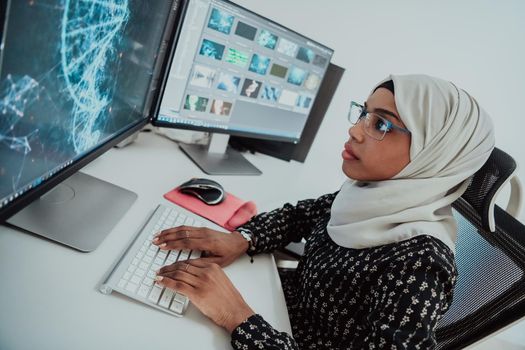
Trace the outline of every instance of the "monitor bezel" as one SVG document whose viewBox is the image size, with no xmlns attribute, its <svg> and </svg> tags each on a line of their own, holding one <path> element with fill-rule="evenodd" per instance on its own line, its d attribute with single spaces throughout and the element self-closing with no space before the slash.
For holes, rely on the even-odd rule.
<svg viewBox="0 0 525 350">
<path fill-rule="evenodd" d="M 66 167 L 57 172 L 37 186 L 21 194 L 19 197 L 15 198 L 4 207 L 0 208 L 0 224 L 4 223 L 12 216 L 77 172 L 85 166 L 109 150 L 116 145 L 140 130 L 145 126 L 151 122 L 151 118 L 152 112 L 155 108 L 155 96 L 160 75 L 164 73 L 167 62 L 165 41 L 170 41 L 174 36 L 173 32 L 176 31 L 174 24 L 178 24 L 182 11 L 180 10 L 185 8 L 187 0 L 172 0 L 172 9 L 166 20 L 166 27 L 162 37 L 159 49 L 159 54 L 157 60 L 154 64 L 154 69 L 147 94 L 144 99 L 144 108 L 142 112 L 142 118 L 121 131 L 110 139 L 94 148 Z M 175 2 L 180 5 L 174 6 Z"/>
<path fill-rule="evenodd" d="M 209 127 L 205 127 L 196 125 L 178 124 L 171 123 L 158 120 L 160 110 L 162 102 L 162 97 L 166 87 L 172 62 L 180 36 L 180 32 L 184 21 L 188 5 L 191 0 L 184 0 L 184 10 L 182 16 L 183 20 L 179 21 L 177 30 L 174 36 L 170 42 L 170 52 L 161 76 L 163 77 L 158 93 L 155 97 L 154 102 L 154 106 L 151 117 L 151 124 L 156 127 L 162 127 L 187 130 L 226 134 L 234 136 L 254 138 L 271 141 L 278 141 L 297 144 L 304 131 L 304 126 L 301 134 L 298 138 L 294 138 L 247 131 L 240 131 L 228 129 Z M 221 1 L 260 17 L 278 26 L 283 28 L 291 33 L 301 36 L 322 47 L 332 52 L 329 62 L 327 64 L 327 70 L 334 52 L 333 49 L 323 44 L 264 16 L 229 0 L 219 0 Z M 313 102 L 317 99 L 317 95 Z M 309 114 L 307 118 L 311 116 Z"/>
</svg>

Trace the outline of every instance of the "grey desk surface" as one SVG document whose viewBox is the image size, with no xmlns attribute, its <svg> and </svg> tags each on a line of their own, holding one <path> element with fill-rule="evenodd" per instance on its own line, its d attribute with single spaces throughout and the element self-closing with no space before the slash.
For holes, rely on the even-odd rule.
<svg viewBox="0 0 525 350">
<path fill-rule="evenodd" d="M 188 178 L 205 175 L 178 149 L 176 144 L 157 135 L 142 133 L 136 142 L 122 149 L 112 149 L 87 166 L 82 171 L 136 192 L 139 198 L 109 235 L 93 253 L 82 253 L 26 233 L 0 226 L 0 349 L 228 349 L 230 338 L 226 331 L 216 326 L 191 305 L 184 318 L 176 318 L 117 294 L 103 295 L 95 287 L 158 203 L 170 204 L 161 196 Z M 290 325 L 281 286 L 272 255 L 256 256 L 254 265 L 245 257 L 226 268 L 226 272 L 251 307 L 266 318 L 274 327 L 290 333 Z M 269 191 L 268 186 L 276 186 L 286 178 L 286 172 L 297 173 L 303 164 L 285 162 L 260 154 L 247 157 L 265 173 L 261 176 L 227 177 L 211 177 L 223 184 L 227 190 L 242 198 L 255 200 L 261 210 L 271 209 L 288 198 L 292 199 L 300 189 L 291 185 L 287 191 Z"/>
</svg>

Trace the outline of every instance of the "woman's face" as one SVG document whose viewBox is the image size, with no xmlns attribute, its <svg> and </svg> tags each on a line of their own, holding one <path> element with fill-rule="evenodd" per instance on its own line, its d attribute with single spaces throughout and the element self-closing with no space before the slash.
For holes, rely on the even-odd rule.
<svg viewBox="0 0 525 350">
<path fill-rule="evenodd" d="M 349 140 L 344 144 L 345 149 L 342 153 L 343 161 L 342 169 L 346 176 L 352 179 L 363 181 L 377 181 L 389 179 L 401 171 L 410 161 L 410 145 L 411 139 L 409 134 L 393 129 L 387 133 L 382 141 L 378 141 L 364 132 L 365 120 L 361 121 L 349 129 Z M 387 89 L 383 88 L 379 88 L 369 97 L 366 103 L 366 107 L 368 111 L 377 113 L 399 127 L 406 128 L 400 118 L 395 104 L 394 95 Z M 398 117 L 396 118 L 381 111 L 381 109 L 392 113 Z"/>
</svg>

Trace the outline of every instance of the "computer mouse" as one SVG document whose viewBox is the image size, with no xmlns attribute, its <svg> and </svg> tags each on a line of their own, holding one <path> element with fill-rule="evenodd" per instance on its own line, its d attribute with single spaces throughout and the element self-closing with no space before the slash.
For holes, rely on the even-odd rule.
<svg viewBox="0 0 525 350">
<path fill-rule="evenodd" d="M 224 200 L 225 196 L 225 192 L 222 186 L 218 183 L 212 180 L 207 179 L 203 178 L 193 178 L 179 186 L 179 191 L 186 194 L 191 195 L 199 199 L 205 203 L 209 205 L 216 205 L 220 203 Z"/>
</svg>

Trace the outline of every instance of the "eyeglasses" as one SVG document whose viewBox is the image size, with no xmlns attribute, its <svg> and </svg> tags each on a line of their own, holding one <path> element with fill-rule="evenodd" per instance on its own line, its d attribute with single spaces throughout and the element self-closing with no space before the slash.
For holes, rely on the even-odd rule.
<svg viewBox="0 0 525 350">
<path fill-rule="evenodd" d="M 390 121 L 379 114 L 367 111 L 365 106 L 352 101 L 350 106 L 350 110 L 348 114 L 348 120 L 354 125 L 358 124 L 364 117 L 365 121 L 364 129 L 366 134 L 379 141 L 382 141 L 387 133 L 389 133 L 393 130 L 397 130 L 410 135 L 410 131 L 404 128 L 395 125 Z"/>
</svg>

